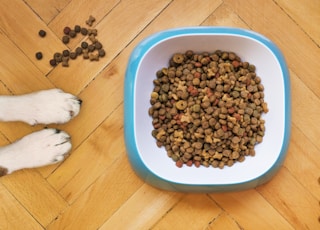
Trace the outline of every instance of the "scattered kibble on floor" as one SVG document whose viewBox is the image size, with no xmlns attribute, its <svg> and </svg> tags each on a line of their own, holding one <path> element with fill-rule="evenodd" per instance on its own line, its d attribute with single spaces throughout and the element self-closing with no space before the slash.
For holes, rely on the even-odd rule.
<svg viewBox="0 0 320 230">
<path fill-rule="evenodd" d="M 61 52 L 57 52 L 53 54 L 53 58 L 49 62 L 52 67 L 57 66 L 60 62 L 63 67 L 69 67 L 69 60 L 75 60 L 78 56 L 82 55 L 84 59 L 88 59 L 91 61 L 98 61 L 100 57 L 104 57 L 106 53 L 101 42 L 98 41 L 97 37 L 98 33 L 97 29 L 81 27 L 80 25 L 76 25 L 72 28 L 66 25 L 63 29 L 63 35 L 61 40 L 64 44 L 68 44 L 72 38 L 75 38 L 79 34 L 84 36 L 88 36 L 88 40 L 92 43 L 90 44 L 86 41 L 81 42 L 80 47 L 76 47 L 75 51 L 68 50 L 64 50 Z M 90 28 L 96 20 L 91 14 L 87 21 L 86 19 L 86 23 Z M 36 52 L 36 59 L 41 60 L 43 56 L 41 52 Z M 46 36 L 46 32 L 43 30 L 39 30 L 39 36 L 44 37 Z"/>
</svg>

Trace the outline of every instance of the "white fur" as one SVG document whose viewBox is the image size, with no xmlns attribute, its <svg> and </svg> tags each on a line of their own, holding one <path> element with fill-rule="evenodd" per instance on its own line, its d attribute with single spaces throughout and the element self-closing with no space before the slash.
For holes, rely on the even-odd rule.
<svg viewBox="0 0 320 230">
<path fill-rule="evenodd" d="M 65 123 L 78 114 L 80 109 L 79 102 L 78 98 L 70 94 L 66 93 L 59 89 L 53 89 L 40 91 L 34 93 L 16 96 L 0 96 L 0 121 L 22 121 L 31 125 L 57 123 L 55 124 Z"/>
<path fill-rule="evenodd" d="M 79 113 L 81 102 L 77 97 L 58 89 L 51 89 L 18 96 L 0 96 L 0 121 L 20 121 L 25 122 L 31 125 L 56 123 L 58 124 L 67 122 Z M 8 174 L 20 169 L 29 168 L 34 168 L 56 163 L 62 161 L 71 148 L 70 136 L 66 133 L 55 129 L 46 129 L 32 133 L 9 145 L 0 148 L 0 167 L 7 169 Z"/>
<path fill-rule="evenodd" d="M 40 131 L 32 133 L 15 142 L 12 144 L 0 148 L 0 165 L 8 169 L 8 174 L 21 169 L 28 168 L 34 168 L 56 163 L 64 160 L 65 156 L 71 149 L 70 137 L 67 133 L 53 129 L 45 129 Z"/>
</svg>

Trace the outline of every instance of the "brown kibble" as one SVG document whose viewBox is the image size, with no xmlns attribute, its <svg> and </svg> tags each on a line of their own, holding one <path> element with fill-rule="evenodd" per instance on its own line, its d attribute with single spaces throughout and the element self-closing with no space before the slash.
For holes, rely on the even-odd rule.
<svg viewBox="0 0 320 230">
<path fill-rule="evenodd" d="M 73 38 L 76 37 L 76 32 L 74 30 L 70 30 L 69 35 L 72 39 Z"/>
<path fill-rule="evenodd" d="M 99 54 L 98 53 L 94 54 L 95 53 L 90 53 L 89 56 L 90 61 L 99 61 Z"/>
<path fill-rule="evenodd" d="M 87 49 L 83 49 L 83 58 L 85 59 L 89 59 L 89 54 Z"/>
<path fill-rule="evenodd" d="M 96 19 L 91 15 L 90 15 L 88 20 L 86 20 L 86 24 L 89 26 L 92 26 Z"/>
<path fill-rule="evenodd" d="M 103 49 L 99 49 L 98 52 L 100 57 L 104 57 L 105 55 L 105 50 Z"/>
<path fill-rule="evenodd" d="M 184 60 L 184 58 L 183 54 L 175 54 L 173 57 L 173 61 L 177 64 L 181 64 Z"/>
<path fill-rule="evenodd" d="M 184 164 L 182 160 L 178 160 L 177 162 L 176 160 L 176 166 L 179 168 L 181 168 L 183 165 Z"/>
<path fill-rule="evenodd" d="M 63 30 L 63 31 L 65 35 L 69 35 L 69 33 L 71 30 L 71 28 L 69 27 L 65 27 Z"/>
<path fill-rule="evenodd" d="M 188 105 L 189 104 L 185 101 L 183 100 L 179 100 L 181 101 L 176 102 L 176 108 L 179 110 L 184 110 Z"/>
<path fill-rule="evenodd" d="M 246 156 L 255 156 L 254 146 L 262 142 L 265 130 L 265 123 L 260 114 L 268 112 L 267 104 L 264 100 L 264 87 L 260 78 L 255 72 L 255 66 L 247 62 L 242 62 L 240 57 L 232 52 L 217 51 L 211 54 L 207 52 L 196 53 L 190 50 L 183 53 L 175 53 L 169 61 L 169 65 L 156 72 L 156 78 L 153 82 L 154 86 L 150 101 L 151 106 L 148 112 L 153 119 L 152 124 L 154 128 L 152 137 L 157 137 L 157 146 L 165 146 L 168 156 L 175 161 L 177 166 L 182 167 L 184 163 L 189 167 L 193 166 L 198 167 L 203 166 L 223 169 L 226 165 L 230 167 L 239 162 L 243 162 Z M 99 52 L 99 45 L 94 47 Z"/>
<path fill-rule="evenodd" d="M 87 28 L 81 28 L 80 33 L 85 36 L 86 34 L 87 36 L 88 32 Z"/>
<path fill-rule="evenodd" d="M 64 44 L 68 44 L 70 40 L 69 36 L 66 35 L 62 37 L 62 41 Z"/>
</svg>

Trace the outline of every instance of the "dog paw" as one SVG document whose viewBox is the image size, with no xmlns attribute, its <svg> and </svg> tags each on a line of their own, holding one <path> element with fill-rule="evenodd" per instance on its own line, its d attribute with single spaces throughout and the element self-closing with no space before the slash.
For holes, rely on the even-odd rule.
<svg viewBox="0 0 320 230">
<path fill-rule="evenodd" d="M 0 103 L 2 110 L 0 110 L 0 121 L 21 121 L 27 123 L 31 125 L 42 124 L 52 124 L 50 123 L 60 124 L 68 122 L 71 119 L 78 115 L 82 101 L 78 98 L 72 94 L 66 93 L 59 89 L 50 89 L 22 95 L 16 96 L 0 96 Z"/>
<path fill-rule="evenodd" d="M 3 165 L 8 169 L 8 173 L 12 173 L 14 171 L 27 168 L 33 168 L 40 167 L 52 164 L 63 161 L 72 147 L 70 140 L 70 136 L 66 133 L 62 131 L 55 129 L 45 129 L 30 134 L 10 145 L 6 146 L 1 150 L 0 154 L 0 158 Z"/>
<path fill-rule="evenodd" d="M 25 97 L 31 97 L 26 100 L 30 103 L 28 107 L 26 112 L 27 116 L 25 118 L 30 125 L 55 123 L 58 124 L 66 123 L 74 117 L 78 115 L 82 101 L 78 98 L 72 94 L 66 93 L 59 89 L 51 89 L 37 92 L 29 95 L 25 95 Z"/>
</svg>

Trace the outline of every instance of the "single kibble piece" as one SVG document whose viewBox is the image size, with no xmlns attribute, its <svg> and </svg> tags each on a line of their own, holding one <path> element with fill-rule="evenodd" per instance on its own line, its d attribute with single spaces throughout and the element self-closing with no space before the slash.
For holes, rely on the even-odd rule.
<svg viewBox="0 0 320 230">
<path fill-rule="evenodd" d="M 95 46 L 91 44 L 88 46 L 88 51 L 91 52 L 93 52 L 95 50 Z"/>
<path fill-rule="evenodd" d="M 70 55 L 69 55 L 71 59 L 76 59 L 77 55 L 77 53 L 75 52 L 70 52 Z"/>
<path fill-rule="evenodd" d="M 66 26 L 63 31 L 65 35 L 69 35 L 69 34 L 71 30 L 71 28 L 67 26 Z"/>
<path fill-rule="evenodd" d="M 95 43 L 99 40 L 96 39 L 94 34 L 91 34 L 89 37 L 89 38 L 92 43 Z"/>
<path fill-rule="evenodd" d="M 68 50 L 64 50 L 62 54 L 64 58 L 65 57 L 68 57 L 70 55 L 70 51 Z"/>
<path fill-rule="evenodd" d="M 103 47 L 101 43 L 99 42 L 97 42 L 94 44 L 96 49 L 98 50 L 102 48 Z"/>
<path fill-rule="evenodd" d="M 74 30 L 70 30 L 69 35 L 72 39 L 73 38 L 76 37 L 76 32 Z"/>
<path fill-rule="evenodd" d="M 92 25 L 95 20 L 95 18 L 91 15 L 90 15 L 88 20 L 86 22 L 87 25 L 92 26 Z"/>
<path fill-rule="evenodd" d="M 49 64 L 54 67 L 58 64 L 57 63 L 55 59 L 51 59 L 49 63 L 51 63 Z"/>
<path fill-rule="evenodd" d="M 36 55 L 35 55 L 38 60 L 41 60 L 43 56 L 42 53 L 43 52 L 37 52 Z"/>
<path fill-rule="evenodd" d="M 40 37 L 45 37 L 46 36 L 46 32 L 44 30 L 40 30 L 38 33 Z"/>
<path fill-rule="evenodd" d="M 87 49 L 83 49 L 83 59 L 89 59 L 88 49 L 87 51 Z"/>
<path fill-rule="evenodd" d="M 88 29 L 88 35 L 92 35 L 97 36 L 98 32 L 97 29 Z"/>
<path fill-rule="evenodd" d="M 76 33 L 80 33 L 81 29 L 82 28 L 78 25 L 75 25 L 74 30 Z"/>
<path fill-rule="evenodd" d="M 82 48 L 81 47 L 77 47 L 75 51 L 77 55 L 83 54 L 82 53 Z"/>
<path fill-rule="evenodd" d="M 54 55 L 54 58 L 57 63 L 61 62 L 62 60 L 62 54 L 58 52 L 57 51 Z"/>
<path fill-rule="evenodd" d="M 66 35 L 62 37 L 62 41 L 64 44 L 68 44 L 70 40 L 69 36 Z"/>
<path fill-rule="evenodd" d="M 99 61 L 99 54 L 98 53 L 94 54 L 95 53 L 90 53 L 89 56 L 90 61 Z"/>
<path fill-rule="evenodd" d="M 104 57 L 105 55 L 106 54 L 104 49 L 100 49 L 99 48 L 98 53 L 100 57 Z"/>
<path fill-rule="evenodd" d="M 69 62 L 69 57 L 62 57 L 62 66 L 65 67 L 69 67 L 68 60 Z"/>
<path fill-rule="evenodd" d="M 88 30 L 85 28 L 81 28 L 81 30 L 80 31 L 82 35 L 87 35 L 88 34 Z"/>
<path fill-rule="evenodd" d="M 82 48 L 84 49 L 88 48 L 88 43 L 86 42 L 82 42 L 81 45 Z"/>
</svg>

